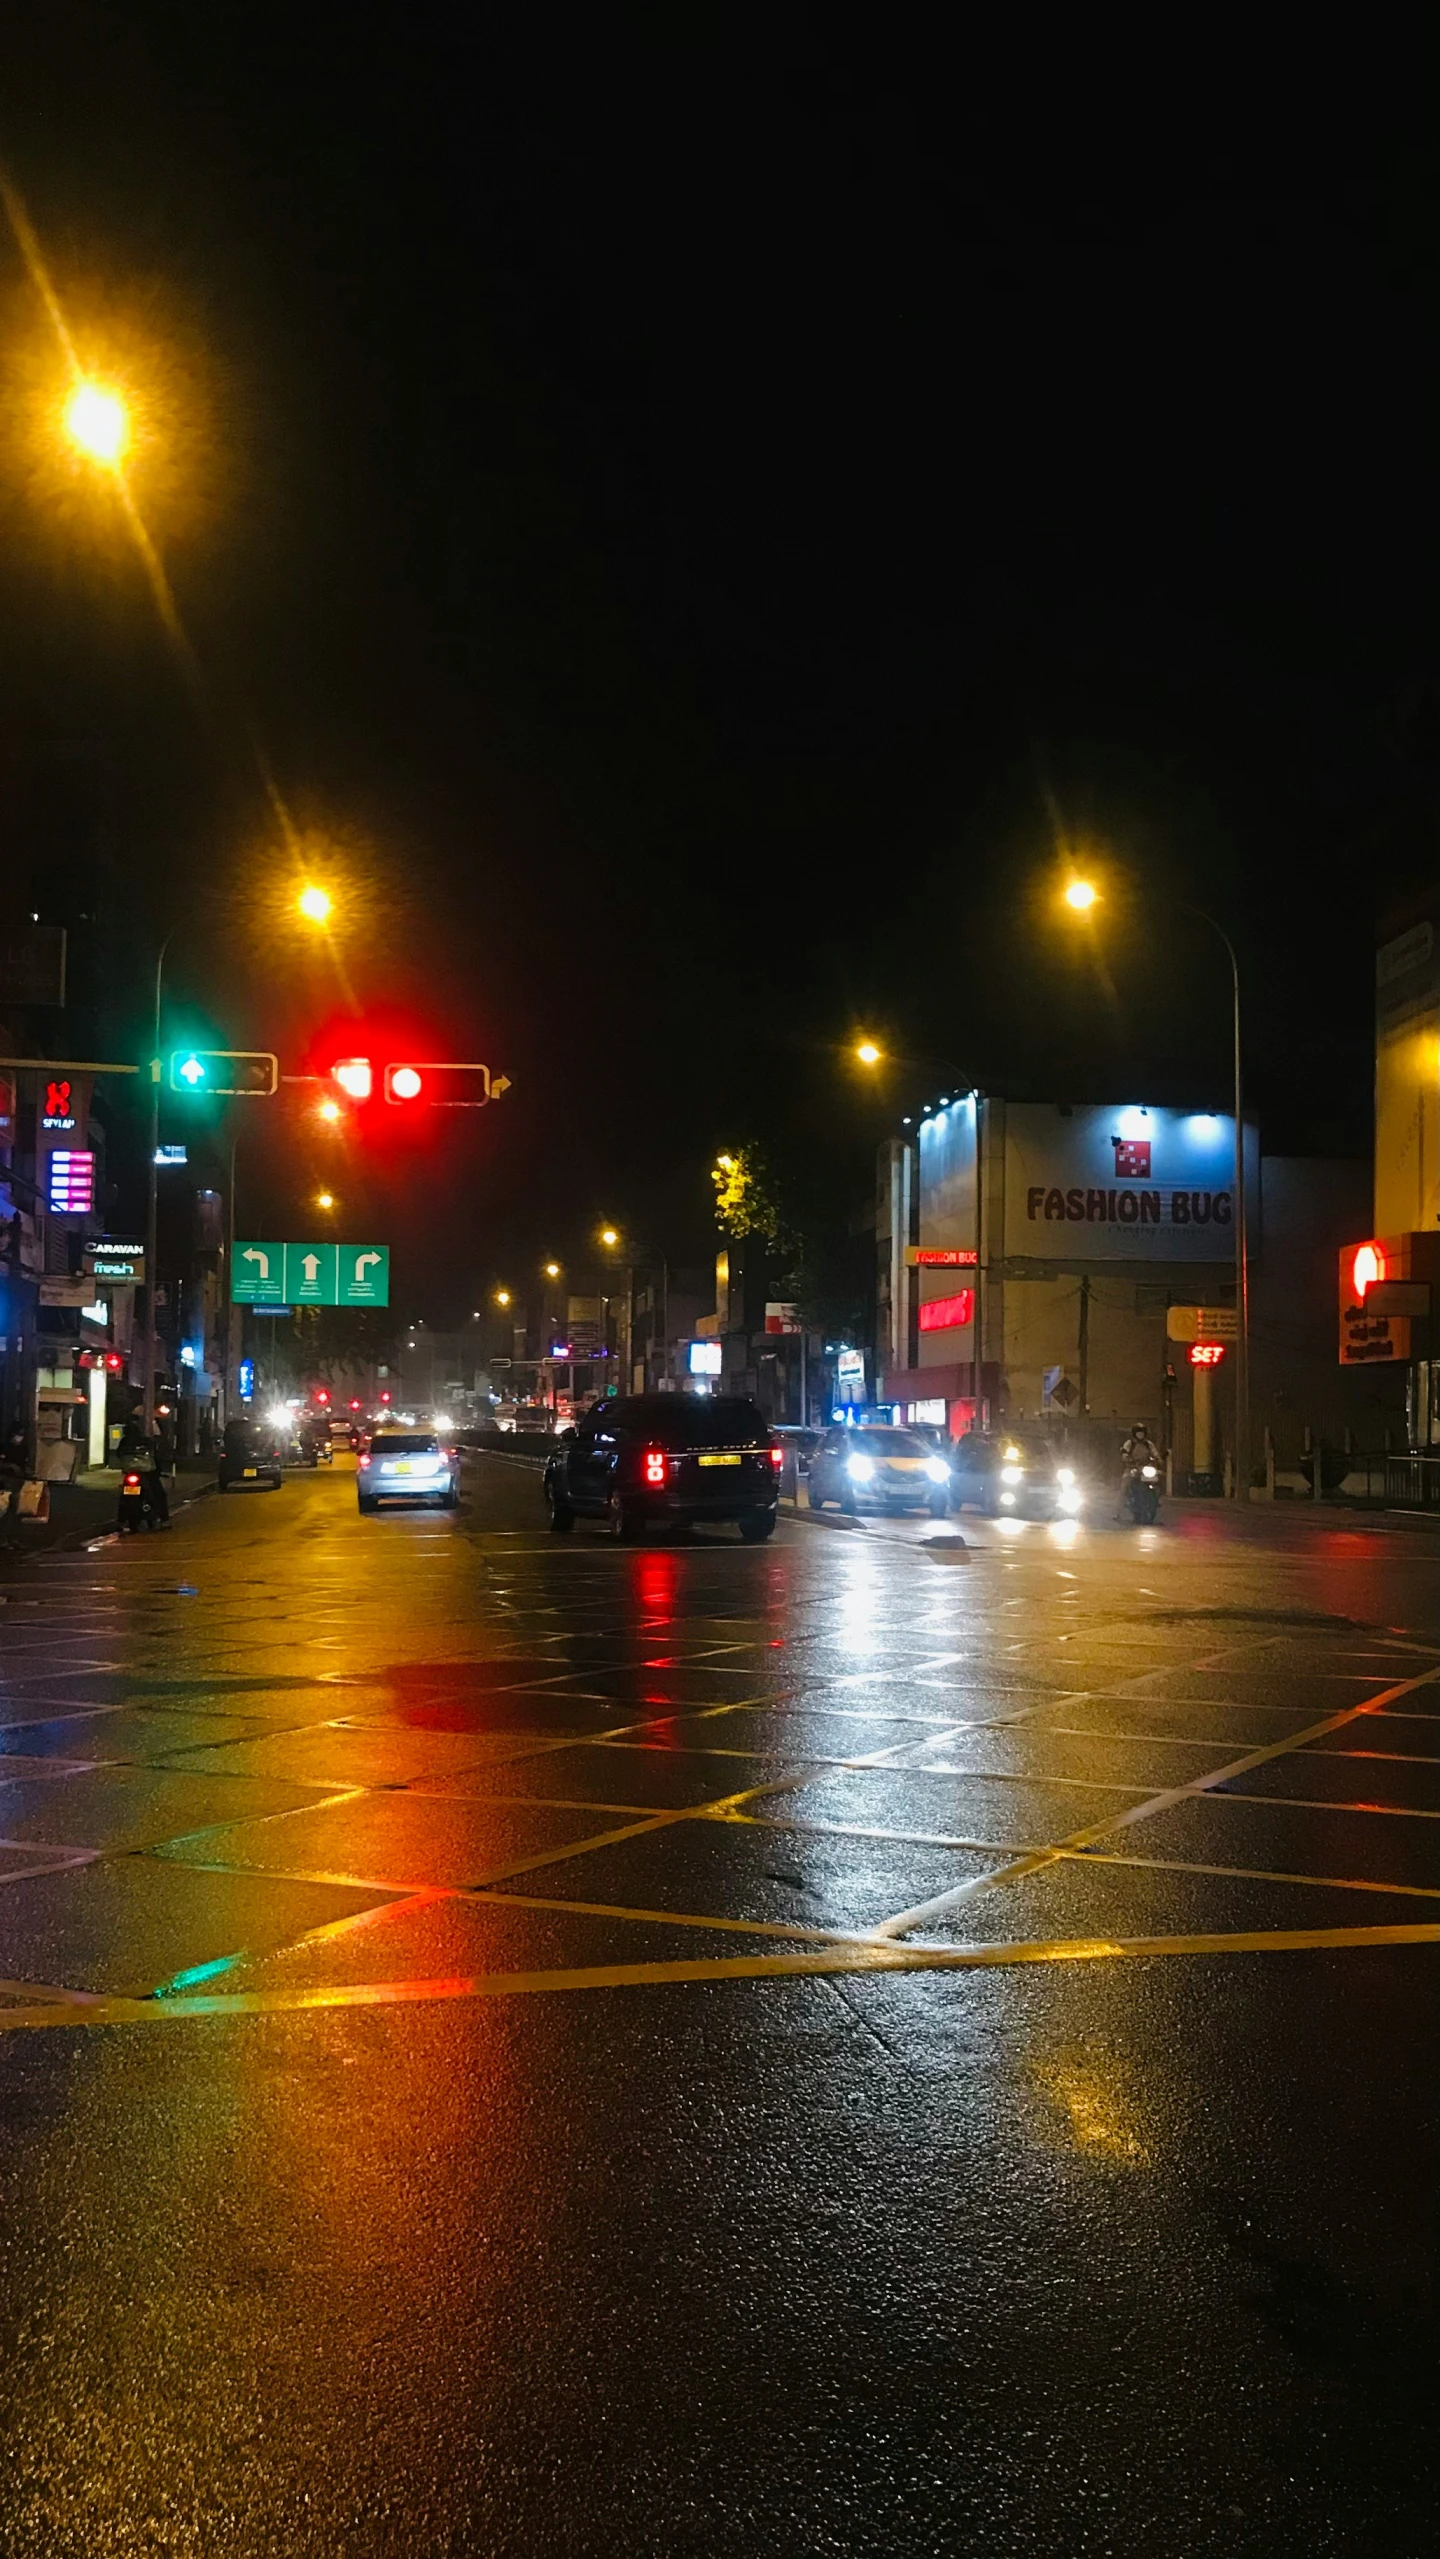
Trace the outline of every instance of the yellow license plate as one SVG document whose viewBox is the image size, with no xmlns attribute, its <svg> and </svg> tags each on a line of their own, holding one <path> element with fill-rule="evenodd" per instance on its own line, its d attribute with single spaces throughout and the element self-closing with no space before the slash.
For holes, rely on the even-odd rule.
<svg viewBox="0 0 1440 2559">
<path fill-rule="evenodd" d="M 258 1473 L 258 1469 L 254 1467 L 245 1467 L 243 1470 L 243 1475 L 245 1479 L 251 1479 L 256 1477 Z"/>
<path fill-rule="evenodd" d="M 922 1470 L 926 1462 L 921 1459 L 906 1458 L 883 1461 L 889 1471 L 911 1473 Z"/>
<path fill-rule="evenodd" d="M 396 1461 L 393 1470 L 397 1475 L 409 1475 L 411 1471 L 410 1461 Z"/>
<path fill-rule="evenodd" d="M 720 1466 L 740 1466 L 741 1458 L 738 1453 L 712 1453 L 699 1456 L 699 1463 L 701 1467 Z"/>
</svg>

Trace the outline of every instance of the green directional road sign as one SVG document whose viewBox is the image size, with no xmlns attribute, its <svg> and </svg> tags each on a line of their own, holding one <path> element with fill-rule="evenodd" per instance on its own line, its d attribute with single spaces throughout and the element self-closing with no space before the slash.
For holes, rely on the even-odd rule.
<svg viewBox="0 0 1440 2559">
<path fill-rule="evenodd" d="M 385 1307 L 389 1304 L 389 1248 L 361 1243 L 240 1241 L 235 1248 L 231 1291 L 232 1303 L 259 1305 L 268 1304 Z"/>
</svg>

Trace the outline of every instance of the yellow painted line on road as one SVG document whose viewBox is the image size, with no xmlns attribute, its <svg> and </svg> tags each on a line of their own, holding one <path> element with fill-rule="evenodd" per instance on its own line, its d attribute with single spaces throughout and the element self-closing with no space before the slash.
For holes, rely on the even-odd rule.
<svg viewBox="0 0 1440 2559">
<path fill-rule="evenodd" d="M 1403 1927 L 1158 1938 L 1009 1941 L 989 1945 L 901 1947 L 874 1943 L 810 1952 L 659 1962 L 367 1984 L 170 1997 L 162 2000 L 98 1999 L 90 2006 L 40 2005 L 0 2012 L 0 2030 L 168 2023 L 206 2018 L 246 2017 L 618 1988 L 926 1971 L 964 1971 L 1033 1965 L 1193 1956 L 1291 1952 L 1440 1943 L 1440 1926 Z"/>
<path fill-rule="evenodd" d="M 671 1825 L 686 1817 L 676 1812 L 662 1811 L 571 1843 L 546 1848 L 456 1884 L 440 1884 L 432 1877 L 382 1878 L 328 1870 L 296 1870 L 255 1866 L 214 1858 L 175 1858 L 165 1843 L 164 1862 L 179 1865 L 187 1871 L 217 1872 L 275 1881 L 321 1884 L 374 1892 L 399 1898 L 436 1890 L 458 1895 Z M 441 1800 L 429 1796 L 412 1799 L 424 1802 Z M 483 1803 L 486 1799 L 456 1799 Z"/>
<path fill-rule="evenodd" d="M 481 1888 L 457 1898 L 555 1913 L 570 1913 L 642 1924 L 655 1924 L 797 1940 L 830 1945 L 867 1946 L 872 1942 L 865 1930 L 838 1930 L 801 1922 L 775 1922 L 693 1913 L 668 1909 L 646 1909 L 575 1900 L 521 1895 Z"/>
<path fill-rule="evenodd" d="M 1286 1796 L 1268 1796 L 1228 1789 L 1220 1801 L 1231 1803 L 1243 1803 L 1298 1810 L 1312 1810 L 1343 1813 L 1347 1815 L 1370 1814 L 1435 1821 L 1440 1819 L 1440 1810 L 1352 1800 L 1299 1798 Z"/>
</svg>

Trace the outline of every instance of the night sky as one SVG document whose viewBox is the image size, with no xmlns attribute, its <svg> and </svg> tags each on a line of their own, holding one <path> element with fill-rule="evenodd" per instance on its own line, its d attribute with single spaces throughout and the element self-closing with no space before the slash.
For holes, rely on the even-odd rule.
<svg viewBox="0 0 1440 2559">
<path fill-rule="evenodd" d="M 1229 1005 L 1221 955 L 1161 897 L 1195 898 L 1234 930 L 1246 979 L 1250 1089 L 1271 1148 L 1358 1153 L 1367 1145 L 1374 917 L 1433 875 L 1440 708 L 1436 637 L 1436 181 L 1418 112 L 1316 116 L 1279 81 L 1242 124 L 1224 86 L 1140 111 L 1090 64 L 1093 97 L 942 55 L 624 17 L 578 53 L 554 19 L 529 53 L 426 12 L 86 10 L 52 5 L 8 64 L 0 141 L 78 329 L 154 356 L 174 468 L 153 468 L 154 519 L 201 676 L 197 701 L 158 630 L 144 583 L 34 466 L 22 386 L 6 403 L 0 656 L 5 860 L 41 865 L 56 913 L 71 863 L 109 877 L 103 995 L 123 1013 L 157 918 L 199 908 L 176 945 L 177 1014 L 304 1059 L 309 1037 L 346 1010 L 343 989 L 261 930 L 288 861 L 257 776 L 266 762 L 296 823 L 333 837 L 359 908 L 342 956 L 354 996 L 515 1077 L 506 1103 L 411 1159 L 389 1147 L 341 1170 L 352 1230 L 403 1237 L 410 1309 L 444 1321 L 547 1249 L 575 1255 L 601 1213 L 680 1260 L 707 1252 L 713 1150 L 754 1131 L 844 1218 L 877 1134 L 957 1067 L 1010 1094 L 1225 1103 Z M 1145 895 L 1107 910 L 1104 972 L 1083 965 L 1046 905 L 1058 833 L 1102 848 Z M 255 1224 L 284 1218 L 330 1165 L 290 1117 L 249 1175 Z M 0 326 L 23 349 L 38 327 L 20 261 L 0 243 Z M 915 1063 L 877 1097 L 843 1056 L 860 1026 Z"/>
</svg>

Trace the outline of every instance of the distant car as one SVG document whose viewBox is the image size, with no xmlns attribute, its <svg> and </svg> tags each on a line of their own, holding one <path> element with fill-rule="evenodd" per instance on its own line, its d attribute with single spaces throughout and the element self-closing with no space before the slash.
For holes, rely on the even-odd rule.
<svg viewBox="0 0 1440 2559">
<path fill-rule="evenodd" d="M 833 1501 L 843 1512 L 854 1513 L 863 1507 L 894 1511 L 923 1508 L 936 1517 L 944 1517 L 949 1506 L 950 1474 L 948 1463 L 912 1431 L 892 1426 L 849 1428 L 837 1425 L 826 1432 L 809 1465 L 808 1506 L 817 1512 Z"/>
<path fill-rule="evenodd" d="M 747 1399 L 676 1393 L 613 1399 L 598 1406 L 562 1434 L 544 1469 L 543 1490 L 552 1529 L 564 1534 L 583 1516 L 603 1518 L 613 1538 L 632 1539 L 651 1523 L 735 1522 L 745 1542 L 768 1540 L 776 1525 L 782 1452 L 755 1404 Z"/>
<path fill-rule="evenodd" d="M 237 1421 L 226 1425 L 217 1471 L 218 1489 L 222 1491 L 249 1486 L 255 1489 L 279 1489 L 283 1481 L 284 1452 L 275 1433 L 250 1422 Z"/>
<path fill-rule="evenodd" d="M 783 1450 L 795 1456 L 797 1474 L 806 1474 L 816 1450 L 821 1446 L 825 1433 L 821 1427 L 794 1425 L 773 1425 L 773 1437 L 780 1442 Z"/>
<path fill-rule="evenodd" d="M 990 1516 L 1010 1514 L 1055 1517 L 1075 1516 L 1083 1508 L 1085 1495 L 1079 1468 L 1042 1436 L 1003 1431 L 966 1433 L 955 1447 L 951 1471 L 956 1510 L 970 1505 Z"/>
<path fill-rule="evenodd" d="M 434 1431 L 377 1427 L 360 1456 L 356 1479 L 359 1512 L 373 1513 L 382 1501 L 426 1501 L 452 1509 L 458 1500 L 459 1462 L 454 1451 L 444 1447 Z"/>
</svg>

